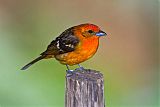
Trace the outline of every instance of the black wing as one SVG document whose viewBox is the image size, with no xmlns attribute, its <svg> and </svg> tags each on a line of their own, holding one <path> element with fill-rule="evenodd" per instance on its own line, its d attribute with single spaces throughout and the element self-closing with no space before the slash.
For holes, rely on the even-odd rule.
<svg viewBox="0 0 160 107">
<path fill-rule="evenodd" d="M 50 45 L 48 46 L 46 51 L 41 54 L 42 55 L 54 55 L 61 54 L 74 51 L 75 49 L 75 48 L 79 42 L 79 39 L 74 35 L 73 28 L 68 28 L 70 29 L 65 30 L 63 33 L 50 43 Z"/>
</svg>

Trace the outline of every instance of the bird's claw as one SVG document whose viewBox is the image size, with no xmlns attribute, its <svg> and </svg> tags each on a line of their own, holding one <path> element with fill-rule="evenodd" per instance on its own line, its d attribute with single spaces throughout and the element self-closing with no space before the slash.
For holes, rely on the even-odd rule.
<svg viewBox="0 0 160 107">
<path fill-rule="evenodd" d="M 85 69 L 82 67 L 80 67 L 75 70 L 78 70 L 83 71 Z"/>
<path fill-rule="evenodd" d="M 74 70 L 67 70 L 65 71 L 69 74 L 72 74 Z"/>
<path fill-rule="evenodd" d="M 84 68 L 79 64 L 78 63 L 79 68 L 77 68 L 77 70 L 84 71 Z"/>
<path fill-rule="evenodd" d="M 71 76 L 74 72 L 74 70 L 66 70 L 67 74 L 66 73 L 67 77 Z"/>
</svg>

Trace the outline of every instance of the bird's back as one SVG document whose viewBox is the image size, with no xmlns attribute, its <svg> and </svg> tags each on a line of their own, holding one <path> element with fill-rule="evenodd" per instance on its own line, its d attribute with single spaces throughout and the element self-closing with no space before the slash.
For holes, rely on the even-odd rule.
<svg viewBox="0 0 160 107">
<path fill-rule="evenodd" d="M 43 55 L 50 56 L 54 57 L 54 56 L 70 52 L 74 51 L 76 46 L 78 45 L 79 41 L 79 39 L 75 36 L 73 31 L 73 27 L 71 28 L 70 28 L 66 30 L 59 36 L 49 44 L 46 51 L 40 54 Z M 49 58 L 51 57 L 47 57 L 45 58 Z"/>
</svg>

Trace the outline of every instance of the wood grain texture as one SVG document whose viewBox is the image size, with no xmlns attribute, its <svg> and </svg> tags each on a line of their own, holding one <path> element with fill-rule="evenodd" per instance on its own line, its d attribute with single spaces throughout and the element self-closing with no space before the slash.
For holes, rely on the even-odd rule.
<svg viewBox="0 0 160 107">
<path fill-rule="evenodd" d="M 93 70 L 87 69 L 81 70 L 77 69 L 72 73 L 74 74 L 67 74 L 66 77 L 66 88 L 65 103 L 65 107 L 105 107 L 104 98 L 104 83 L 103 76 L 100 72 Z"/>
</svg>

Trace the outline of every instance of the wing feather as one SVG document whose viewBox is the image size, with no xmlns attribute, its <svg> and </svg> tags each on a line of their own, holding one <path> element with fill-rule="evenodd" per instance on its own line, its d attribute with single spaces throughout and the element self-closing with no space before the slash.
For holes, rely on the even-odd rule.
<svg viewBox="0 0 160 107">
<path fill-rule="evenodd" d="M 55 55 L 62 54 L 74 51 L 79 42 L 79 40 L 74 34 L 73 28 L 68 28 L 70 29 L 65 30 L 63 33 L 50 43 L 50 45 L 48 45 L 47 50 L 40 55 Z"/>
</svg>

